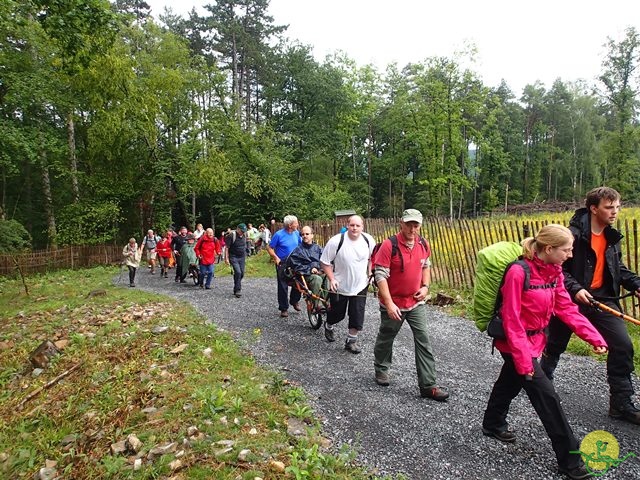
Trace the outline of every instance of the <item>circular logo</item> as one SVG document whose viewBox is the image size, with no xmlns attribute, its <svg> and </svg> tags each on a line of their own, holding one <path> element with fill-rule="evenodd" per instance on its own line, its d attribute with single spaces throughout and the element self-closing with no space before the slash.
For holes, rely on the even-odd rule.
<svg viewBox="0 0 640 480">
<path fill-rule="evenodd" d="M 585 462 L 585 466 L 592 472 L 600 472 L 608 470 L 611 466 L 616 464 L 619 456 L 619 445 L 616 439 L 611 433 L 601 430 L 597 430 L 591 432 L 585 436 L 580 445 L 580 451 Z"/>
</svg>

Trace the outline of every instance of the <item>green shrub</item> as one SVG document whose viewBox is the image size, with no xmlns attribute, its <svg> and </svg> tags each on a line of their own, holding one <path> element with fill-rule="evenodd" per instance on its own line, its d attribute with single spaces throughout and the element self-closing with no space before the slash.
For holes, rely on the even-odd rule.
<svg viewBox="0 0 640 480">
<path fill-rule="evenodd" d="M 12 253 L 27 250 L 31 248 L 31 236 L 21 223 L 15 220 L 0 220 L 0 251 L 4 253 Z"/>
</svg>

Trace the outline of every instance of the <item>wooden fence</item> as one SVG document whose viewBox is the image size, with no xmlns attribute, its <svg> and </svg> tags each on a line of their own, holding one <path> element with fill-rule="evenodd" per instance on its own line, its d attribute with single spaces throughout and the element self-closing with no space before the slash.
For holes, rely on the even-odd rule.
<svg viewBox="0 0 640 480">
<path fill-rule="evenodd" d="M 526 237 L 535 236 L 542 227 L 549 223 L 568 224 L 562 220 L 539 221 L 500 221 L 484 219 L 474 219 L 452 220 L 440 218 L 428 218 L 423 224 L 421 234 L 429 240 L 432 249 L 433 281 L 444 287 L 472 289 L 477 259 L 477 251 L 493 243 L 503 240 L 520 242 Z M 616 223 L 616 227 L 624 236 L 622 242 L 623 262 L 633 271 L 638 273 L 639 268 L 638 222 L 634 219 Z M 365 231 L 371 234 L 379 242 L 398 231 L 398 219 L 365 219 Z M 332 223 L 308 222 L 314 228 L 316 241 L 322 245 L 334 234 L 339 231 L 340 225 Z M 623 306 L 626 311 L 636 316 L 638 307 L 629 299 L 623 299 Z"/>
<path fill-rule="evenodd" d="M 500 221 L 484 219 L 473 219 L 453 220 L 438 218 L 428 218 L 423 224 L 421 234 L 429 240 L 432 250 L 433 280 L 444 287 L 457 288 L 473 288 L 477 251 L 488 245 L 501 240 L 520 241 L 529 236 L 533 236 L 547 223 L 567 223 L 562 221 Z M 17 263 L 24 274 L 50 271 L 67 268 L 80 268 L 98 265 L 110 265 L 121 261 L 122 246 L 103 245 L 71 247 L 13 255 L 0 255 L 0 275 L 15 275 Z M 638 272 L 639 247 L 638 242 L 638 222 L 635 219 L 617 223 L 616 227 L 624 236 L 622 247 L 625 263 L 633 272 Z M 365 231 L 369 233 L 379 242 L 398 231 L 398 219 L 365 219 Z M 343 223 L 311 221 L 300 225 L 311 225 L 315 232 L 315 240 L 323 246 L 331 237 L 339 232 Z M 636 308 L 630 301 L 624 304 L 626 309 L 632 308 L 635 316 Z"/>
<path fill-rule="evenodd" d="M 123 246 L 105 245 L 95 246 L 70 246 L 57 249 L 50 249 L 10 255 L 0 255 L 0 275 L 16 275 L 18 267 L 24 275 L 48 272 L 63 269 L 72 269 L 90 267 L 98 265 L 109 265 L 121 263 Z"/>
</svg>

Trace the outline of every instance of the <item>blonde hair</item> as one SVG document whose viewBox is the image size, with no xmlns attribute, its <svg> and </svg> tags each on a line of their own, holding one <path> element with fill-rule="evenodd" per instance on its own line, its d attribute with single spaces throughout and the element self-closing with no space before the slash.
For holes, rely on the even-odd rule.
<svg viewBox="0 0 640 480">
<path fill-rule="evenodd" d="M 522 241 L 523 249 L 523 256 L 528 259 L 533 259 L 535 253 L 542 252 L 546 246 L 559 247 L 573 242 L 573 237 L 571 231 L 565 226 L 557 224 L 549 224 L 542 227 L 542 228 L 535 237 L 529 237 Z"/>
</svg>

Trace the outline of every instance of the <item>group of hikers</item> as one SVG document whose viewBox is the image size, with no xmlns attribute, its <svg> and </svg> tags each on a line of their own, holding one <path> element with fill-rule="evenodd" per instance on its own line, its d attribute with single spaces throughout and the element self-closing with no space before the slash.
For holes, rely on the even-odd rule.
<svg viewBox="0 0 640 480">
<path fill-rule="evenodd" d="M 175 268 L 175 282 L 186 283 L 187 276 L 191 273 L 197 280 L 198 287 L 210 290 L 216 264 L 224 258 L 226 263 L 232 265 L 236 282 L 233 295 L 240 296 L 240 282 L 244 272 L 244 258 L 248 255 L 255 253 L 270 239 L 270 230 L 262 224 L 259 230 L 248 224 L 241 223 L 234 231 L 230 228 L 221 235 L 220 239 L 216 238 L 212 228 L 203 229 L 202 224 L 198 224 L 192 233 L 184 226 L 176 231 L 170 228 L 160 236 L 150 229 L 139 245 L 133 236 L 123 250 L 124 263 L 129 269 L 129 287 L 135 287 L 135 277 L 145 251 L 151 275 L 155 275 L 158 266 L 161 278 L 168 278 L 168 273 L 171 268 Z"/>
<path fill-rule="evenodd" d="M 634 348 L 624 321 L 619 316 L 592 307 L 593 298 L 620 312 L 620 287 L 640 298 L 640 278 L 623 264 L 620 246 L 621 234 L 613 227 L 620 209 L 620 194 L 612 188 L 598 186 L 587 194 L 584 208 L 576 210 L 568 227 L 552 224 L 542 227 L 535 236 L 522 241 L 521 259 L 505 271 L 499 290 L 501 302 L 496 305 L 505 335 L 493 342 L 503 359 L 503 366 L 490 394 L 482 422 L 482 434 L 506 443 L 516 442 L 516 434 L 509 429 L 507 418 L 512 400 L 524 389 L 547 432 L 557 459 L 559 472 L 572 479 L 585 479 L 594 475 L 585 465 L 579 451 L 579 443 L 570 426 L 553 383 L 555 370 L 572 332 L 591 345 L 596 354 L 608 353 L 606 368 L 610 392 L 609 417 L 640 425 L 640 411 L 635 405 L 632 379 Z M 310 226 L 299 227 L 298 217 L 287 215 L 282 226 L 265 245 L 276 266 L 278 315 L 288 317 L 289 307 L 301 311 L 302 292 L 292 284 L 292 273 L 303 276 L 313 297 L 321 300 L 326 316 L 324 335 L 328 342 L 336 341 L 336 325 L 348 317 L 344 350 L 354 354 L 362 352 L 357 339 L 364 326 L 367 295 L 371 282 L 377 287 L 380 312 L 380 322 L 373 352 L 374 381 L 382 388 L 390 384 L 394 340 L 405 320 L 412 330 L 420 396 L 444 403 L 451 394 L 436 383 L 435 360 L 428 333 L 426 304 L 431 284 L 431 249 L 427 240 L 418 234 L 424 220 L 421 211 L 409 208 L 402 213 L 398 233 L 377 244 L 373 237 L 363 231 L 363 218 L 355 214 L 348 219 L 346 230 L 331 237 L 322 249 L 314 240 L 314 232 Z M 246 254 L 246 225 L 240 224 L 232 235 L 226 235 L 225 259 L 234 269 L 234 295 L 239 298 Z M 216 252 L 212 229 L 208 229 L 193 249 L 205 267 Z M 126 256 L 136 249 L 134 238 L 123 252 Z M 173 238 L 170 248 L 176 253 L 179 243 Z M 166 263 L 161 262 L 161 274 L 166 276 Z M 162 249 L 159 242 L 156 247 L 159 257 Z M 204 288 L 209 288 L 210 280 L 208 276 Z"/>
</svg>

